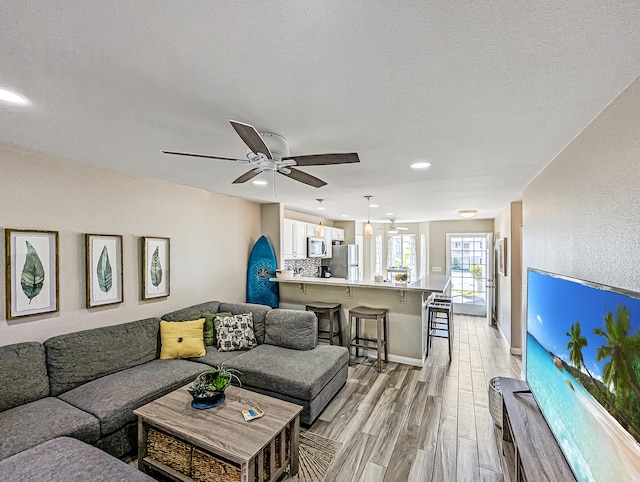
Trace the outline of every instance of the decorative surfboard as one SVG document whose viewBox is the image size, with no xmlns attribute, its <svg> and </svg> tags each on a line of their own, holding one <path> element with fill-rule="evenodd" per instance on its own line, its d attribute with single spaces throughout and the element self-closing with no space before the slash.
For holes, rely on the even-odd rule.
<svg viewBox="0 0 640 482">
<path fill-rule="evenodd" d="M 254 303 L 266 305 L 275 308 L 279 306 L 279 296 L 278 283 L 269 280 L 274 277 L 277 266 L 275 253 L 267 238 L 263 234 L 256 242 L 250 254 L 248 265 L 246 287 L 246 301 L 249 303 Z"/>
</svg>

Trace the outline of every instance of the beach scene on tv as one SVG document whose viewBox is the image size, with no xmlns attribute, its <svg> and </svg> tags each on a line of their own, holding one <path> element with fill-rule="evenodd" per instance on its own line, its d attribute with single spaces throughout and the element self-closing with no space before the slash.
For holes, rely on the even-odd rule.
<svg viewBox="0 0 640 482">
<path fill-rule="evenodd" d="M 600 285 L 586 283 L 533 270 L 528 270 L 526 372 L 527 382 L 578 481 L 640 481 L 640 299 L 634 295 L 624 294 Z"/>
</svg>

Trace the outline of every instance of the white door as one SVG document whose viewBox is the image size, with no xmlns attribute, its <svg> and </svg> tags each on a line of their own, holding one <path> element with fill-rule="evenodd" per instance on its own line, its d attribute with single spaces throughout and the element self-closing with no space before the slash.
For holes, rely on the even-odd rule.
<svg viewBox="0 0 640 482">
<path fill-rule="evenodd" d="M 482 316 L 488 316 L 488 310 L 492 308 L 493 289 L 489 289 L 489 280 L 493 280 L 493 233 L 447 233 L 447 259 L 446 272 L 451 278 L 451 293 L 454 304 L 455 313 Z"/>
</svg>

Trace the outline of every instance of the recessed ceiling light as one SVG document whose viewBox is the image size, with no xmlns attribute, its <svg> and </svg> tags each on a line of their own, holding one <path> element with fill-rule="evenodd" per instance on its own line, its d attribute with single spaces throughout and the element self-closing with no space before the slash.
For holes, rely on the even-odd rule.
<svg viewBox="0 0 640 482">
<path fill-rule="evenodd" d="M 375 204 L 370 204 L 370 207 L 373 208 L 378 208 L 379 206 L 380 205 L 373 203 Z"/>
<path fill-rule="evenodd" d="M 346 218 L 350 216 L 347 214 L 342 214 L 341 217 Z"/>
<path fill-rule="evenodd" d="M 458 211 L 459 216 L 460 216 L 464 218 L 470 218 L 476 215 L 477 214 L 477 210 L 460 210 L 461 211 Z"/>
<path fill-rule="evenodd" d="M 13 104 L 25 105 L 29 104 L 29 100 L 21 95 L 11 91 L 0 88 L 0 101 Z"/>
<path fill-rule="evenodd" d="M 387 216 L 394 216 L 394 213 L 392 212 L 388 212 L 384 214 Z"/>
<path fill-rule="evenodd" d="M 252 181 L 254 185 L 263 186 L 267 185 L 269 183 L 265 180 L 255 180 L 253 181 Z"/>
<path fill-rule="evenodd" d="M 431 167 L 432 164 L 430 162 L 422 161 L 420 162 L 416 162 L 411 164 L 410 167 L 413 169 L 426 169 L 430 167 Z"/>
</svg>

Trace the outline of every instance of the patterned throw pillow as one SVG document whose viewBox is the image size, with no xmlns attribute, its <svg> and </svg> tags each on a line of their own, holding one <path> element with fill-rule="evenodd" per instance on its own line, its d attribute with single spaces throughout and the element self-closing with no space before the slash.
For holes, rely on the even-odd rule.
<svg viewBox="0 0 640 482">
<path fill-rule="evenodd" d="M 253 329 L 253 324 L 252 313 L 222 317 L 217 315 L 214 321 L 219 351 L 231 351 L 254 348 L 257 344 L 256 338 Z"/>
</svg>

